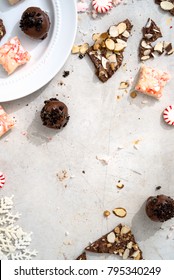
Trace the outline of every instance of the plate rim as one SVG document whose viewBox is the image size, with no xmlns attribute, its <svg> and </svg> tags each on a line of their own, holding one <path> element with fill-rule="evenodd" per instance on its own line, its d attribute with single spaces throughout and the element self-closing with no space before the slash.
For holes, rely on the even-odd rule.
<svg viewBox="0 0 174 280">
<path fill-rule="evenodd" d="M 65 30 L 68 29 L 68 32 L 71 26 L 73 26 L 73 30 L 71 27 L 71 32 L 69 37 L 68 39 L 69 41 L 66 50 L 66 54 L 61 61 L 61 62 L 58 67 L 54 67 L 50 70 L 50 66 L 54 64 L 54 55 L 50 54 L 47 62 L 49 65 L 49 67 L 43 67 L 43 74 L 44 78 L 38 81 L 40 82 L 36 83 L 32 83 L 29 77 L 25 79 L 24 77 L 24 82 L 26 81 L 27 82 L 26 86 L 26 90 L 24 91 L 23 87 L 20 87 L 20 81 L 14 84 L 12 82 L 12 90 L 18 91 L 21 92 L 17 95 L 12 96 L 12 93 L 8 98 L 8 94 L 4 94 L 1 96 L 0 94 L 0 102 L 7 102 L 20 99 L 34 93 L 40 89 L 52 80 L 61 69 L 66 62 L 69 56 L 74 42 L 76 37 L 77 29 L 77 9 L 76 0 L 71 0 L 71 12 L 73 19 L 73 24 L 71 23 L 67 24 L 69 25 L 64 24 L 66 19 L 62 17 L 60 21 L 60 35 L 62 31 L 61 29 L 63 24 Z M 66 6 L 69 0 L 52 0 L 53 10 L 56 4 L 57 5 L 63 5 L 64 10 Z M 9 85 L 8 86 L 4 86 L 0 84 L 1 91 L 5 90 L 4 91 L 8 89 Z M 58 38 L 57 38 L 55 43 L 54 41 L 54 48 L 55 50 L 58 43 L 59 43 Z M 33 78 L 32 73 L 27 76 L 29 76 Z M 73 15 L 72 12 L 72 7 L 73 9 Z"/>
</svg>

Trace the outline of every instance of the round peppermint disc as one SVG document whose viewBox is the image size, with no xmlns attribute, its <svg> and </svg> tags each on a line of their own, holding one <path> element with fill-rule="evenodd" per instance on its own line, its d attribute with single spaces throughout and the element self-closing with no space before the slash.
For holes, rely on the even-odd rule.
<svg viewBox="0 0 174 280">
<path fill-rule="evenodd" d="M 174 105 L 170 105 L 164 110 L 163 115 L 163 117 L 165 122 L 170 125 L 174 125 Z"/>
<path fill-rule="evenodd" d="M 95 9 L 97 13 L 106 13 L 111 9 L 113 8 L 112 1 L 113 0 L 93 0 L 92 3 L 93 8 Z"/>
<path fill-rule="evenodd" d="M 0 173 L 0 188 L 2 188 L 4 186 L 5 182 L 5 177 L 3 173 L 1 171 Z"/>
</svg>

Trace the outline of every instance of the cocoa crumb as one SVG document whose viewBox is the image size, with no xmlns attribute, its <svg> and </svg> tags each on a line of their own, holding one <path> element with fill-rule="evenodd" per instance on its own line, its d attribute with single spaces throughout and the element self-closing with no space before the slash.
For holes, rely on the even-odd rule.
<svg viewBox="0 0 174 280">
<path fill-rule="evenodd" d="M 70 71 L 64 71 L 63 75 L 62 75 L 65 79 L 68 75 L 69 77 Z"/>
</svg>

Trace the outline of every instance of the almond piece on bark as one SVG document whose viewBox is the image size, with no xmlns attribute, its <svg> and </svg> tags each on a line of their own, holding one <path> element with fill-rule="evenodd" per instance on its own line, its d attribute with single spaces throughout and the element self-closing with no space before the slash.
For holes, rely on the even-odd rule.
<svg viewBox="0 0 174 280">
<path fill-rule="evenodd" d="M 125 31 L 127 27 L 125 23 L 123 22 L 121 22 L 121 23 L 117 25 L 118 33 L 121 34 Z"/>
<path fill-rule="evenodd" d="M 119 35 L 119 31 L 117 27 L 114 25 L 110 27 L 109 30 L 109 35 L 112 37 L 117 37 Z"/>
<path fill-rule="evenodd" d="M 164 10 L 169 11 L 173 9 L 174 8 L 174 4 L 168 1 L 162 1 L 160 4 L 161 8 Z"/>
<path fill-rule="evenodd" d="M 106 39 L 105 44 L 107 49 L 112 50 L 114 50 L 115 46 L 115 42 L 111 39 Z"/>
</svg>

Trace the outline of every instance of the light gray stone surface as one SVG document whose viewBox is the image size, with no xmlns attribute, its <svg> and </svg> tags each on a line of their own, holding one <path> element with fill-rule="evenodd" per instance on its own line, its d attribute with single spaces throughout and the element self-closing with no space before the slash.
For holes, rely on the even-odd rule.
<svg viewBox="0 0 174 280">
<path fill-rule="evenodd" d="M 134 25 L 132 34 L 125 52 L 125 59 L 126 67 L 122 67 L 107 83 L 103 84 L 98 80 L 94 73 L 94 68 L 87 56 L 81 60 L 76 56 L 70 55 L 64 67 L 51 82 L 38 91 L 22 99 L 2 104 L 8 113 L 15 117 L 16 121 L 15 129 L 0 139 L 0 170 L 6 174 L 6 184 L 1 191 L 1 196 L 8 196 L 15 195 L 14 202 L 16 210 L 22 214 L 19 222 L 27 232 L 32 231 L 33 235 L 32 247 L 39 251 L 37 259 L 75 259 L 89 243 L 95 240 L 121 222 L 130 225 L 135 236 L 144 254 L 144 259 L 174 259 L 174 233 L 169 229 L 174 223 L 174 219 L 162 224 L 152 222 L 145 216 L 144 203 L 148 196 L 155 195 L 162 193 L 174 197 L 173 185 L 174 179 L 174 171 L 173 153 L 174 149 L 173 128 L 164 123 L 161 115 L 164 108 L 170 104 L 174 104 L 174 81 L 173 77 L 165 88 L 163 96 L 159 102 L 147 96 L 139 95 L 134 100 L 126 93 L 118 89 L 120 81 L 134 79 L 140 66 L 137 56 L 137 49 L 141 35 L 141 29 L 149 16 L 161 27 L 164 40 L 173 41 L 173 17 L 169 26 L 170 14 L 162 12 L 151 0 L 141 1 L 131 1 L 126 5 L 121 5 L 113 9 L 110 14 L 94 20 L 86 13 L 79 15 L 76 44 L 84 42 L 92 43 L 91 37 L 92 33 L 105 31 L 110 25 L 118 22 L 128 17 Z M 67 126 L 61 131 L 50 130 L 42 125 L 40 115 L 45 100 L 55 96 L 68 105 L 70 120 Z M 153 60 L 149 60 L 146 65 L 169 71 L 172 75 L 174 71 L 174 56 L 167 57 L 162 56 Z M 128 214 L 123 220 L 111 214 L 107 219 L 103 217 L 103 211 L 107 209 L 111 211 L 118 206 L 126 208 Z M 69 178 L 61 182 L 56 174 L 66 169 Z M 97 256 L 89 255 L 89 259 L 100 258 L 118 259 L 116 256 Z M 109 158 L 108 165 L 104 165 L 95 157 Z M 119 179 L 125 186 L 121 191 L 115 187 Z M 70 75 L 64 79 L 62 75 L 64 70 L 70 70 Z M 134 145 L 135 140 L 140 140 L 137 150 Z M 158 185 L 162 187 L 160 191 L 154 190 Z"/>
</svg>

